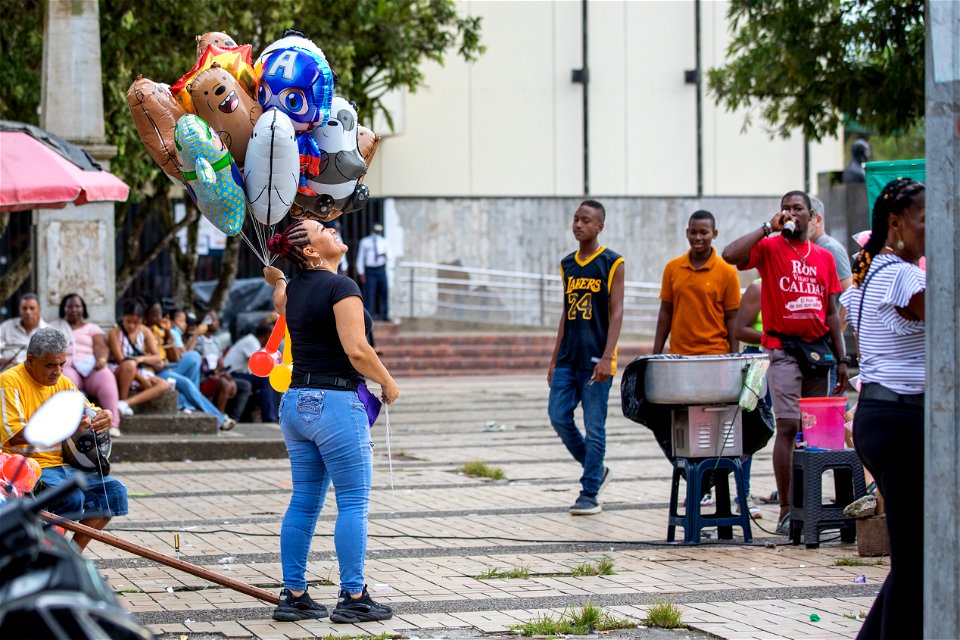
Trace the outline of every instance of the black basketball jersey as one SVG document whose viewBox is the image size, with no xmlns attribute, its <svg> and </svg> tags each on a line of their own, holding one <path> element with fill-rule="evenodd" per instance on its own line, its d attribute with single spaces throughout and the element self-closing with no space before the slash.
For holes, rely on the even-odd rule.
<svg viewBox="0 0 960 640">
<path fill-rule="evenodd" d="M 564 290 L 564 330 L 556 365 L 579 370 L 592 370 L 603 355 L 606 345 L 609 324 L 610 292 L 615 271 L 623 261 L 622 256 L 602 246 L 591 256 L 581 260 L 575 251 L 561 260 L 561 274 Z M 617 357 L 615 349 L 613 357 L 612 375 L 616 373 Z"/>
</svg>

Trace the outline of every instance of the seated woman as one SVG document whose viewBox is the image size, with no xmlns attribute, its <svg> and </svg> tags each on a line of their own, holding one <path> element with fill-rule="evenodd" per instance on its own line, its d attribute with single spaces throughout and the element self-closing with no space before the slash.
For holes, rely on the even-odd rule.
<svg viewBox="0 0 960 640">
<path fill-rule="evenodd" d="M 154 375 L 153 367 L 162 365 L 162 358 L 157 351 L 153 336 L 141 323 L 142 305 L 134 300 L 125 300 L 122 305 L 121 323 L 110 330 L 108 340 L 111 361 L 110 366 L 116 377 L 119 400 L 119 411 L 126 415 L 132 414 L 134 407 L 161 397 L 169 387 L 168 383 Z"/>
<path fill-rule="evenodd" d="M 215 416 L 220 430 L 231 430 L 235 425 L 235 421 L 228 419 L 211 404 L 202 394 L 197 386 L 188 378 L 179 374 L 174 370 L 166 367 L 166 359 L 160 352 L 152 331 L 143 324 L 144 306 L 137 300 L 128 300 L 123 303 L 121 323 L 112 329 L 109 338 L 111 352 L 115 359 L 119 359 L 125 364 L 131 360 L 138 365 L 138 375 L 148 378 L 155 378 L 169 387 L 165 380 L 174 381 L 180 399 L 189 407 Z M 122 398 L 124 381 L 118 372 L 118 380 Z"/>
<path fill-rule="evenodd" d="M 97 324 L 85 322 L 89 315 L 85 302 L 79 294 L 71 293 L 63 297 L 59 306 L 59 319 L 51 325 L 62 331 L 72 343 L 66 354 L 67 359 L 63 372 L 80 390 L 97 398 L 100 404 L 111 413 L 111 422 L 110 435 L 115 437 L 120 435 L 120 420 L 119 397 L 116 377 L 107 365 L 109 357 L 109 349 L 104 332 Z"/>
</svg>

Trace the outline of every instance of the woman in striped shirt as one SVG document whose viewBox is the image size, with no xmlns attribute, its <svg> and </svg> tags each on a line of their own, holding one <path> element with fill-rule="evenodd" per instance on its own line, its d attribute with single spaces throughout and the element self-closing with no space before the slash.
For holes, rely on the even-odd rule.
<svg viewBox="0 0 960 640">
<path fill-rule="evenodd" d="M 859 638 L 901 638 L 920 637 L 914 614 L 923 608 L 924 442 L 925 333 L 924 310 L 925 272 L 916 265 L 924 254 L 925 185 L 909 179 L 899 178 L 886 185 L 874 205 L 871 239 L 854 260 L 854 285 L 840 296 L 858 339 L 862 388 L 854 424 L 854 441 L 861 460 L 874 476 L 885 503 L 891 555 L 891 570 L 859 634 Z"/>
</svg>

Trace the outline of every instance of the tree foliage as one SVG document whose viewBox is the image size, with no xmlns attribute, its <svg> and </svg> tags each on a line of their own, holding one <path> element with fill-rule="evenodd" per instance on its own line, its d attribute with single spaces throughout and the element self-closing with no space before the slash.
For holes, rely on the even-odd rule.
<svg viewBox="0 0 960 640">
<path fill-rule="evenodd" d="M 759 108 L 761 116 L 784 138 L 799 129 L 809 138 L 818 140 L 837 133 L 845 113 L 861 124 L 884 135 L 907 129 L 924 115 L 924 4 L 915 0 L 732 0 L 728 13 L 733 36 L 727 50 L 729 64 L 709 71 L 709 90 L 727 109 Z"/>
<path fill-rule="evenodd" d="M 159 219 L 164 232 L 162 243 L 170 246 L 177 264 L 196 264 L 180 257 L 172 216 L 160 214 L 169 208 L 170 182 L 152 160 L 138 137 L 126 103 L 126 92 L 138 74 L 170 85 L 193 66 L 196 58 L 194 36 L 209 31 L 225 31 L 241 43 L 251 43 L 255 55 L 289 28 L 299 29 L 321 47 L 339 78 L 337 93 L 356 102 L 361 120 L 370 124 L 376 111 L 383 112 L 382 96 L 394 89 L 414 91 L 425 82 L 421 66 L 427 61 L 441 63 L 452 50 L 469 62 L 482 53 L 479 18 L 459 15 L 452 0 L 327 0 L 322 3 L 305 0 L 273 0 L 256 3 L 211 2 L 207 0 L 100 0 L 101 50 L 106 138 L 119 149 L 110 169 L 131 186 L 130 200 L 140 204 L 138 218 L 131 222 L 132 238 L 118 259 L 118 296 L 163 247 L 140 247 L 140 236 L 149 218 Z M 32 0 L 3 0 L 6 16 L 0 38 L 4 62 L 0 67 L 0 117 L 38 124 L 43 27 L 43 4 Z M 120 203 L 116 218 L 118 233 L 132 208 Z M 186 224 L 196 226 L 196 216 L 189 215 Z"/>
</svg>

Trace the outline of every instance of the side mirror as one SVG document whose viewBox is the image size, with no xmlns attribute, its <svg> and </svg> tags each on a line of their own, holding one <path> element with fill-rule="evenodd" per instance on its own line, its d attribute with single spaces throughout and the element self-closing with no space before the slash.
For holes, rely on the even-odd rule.
<svg viewBox="0 0 960 640">
<path fill-rule="evenodd" d="M 24 437 L 28 443 L 35 447 L 51 447 L 63 441 L 75 433 L 80 423 L 85 405 L 85 397 L 80 391 L 61 391 L 50 398 L 36 411 L 24 429 Z"/>
</svg>

